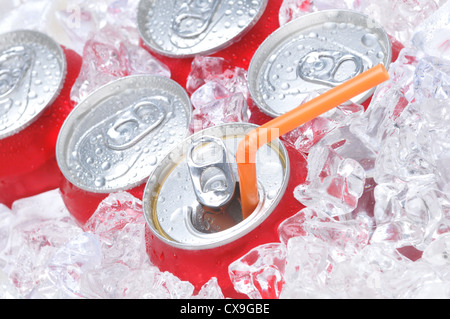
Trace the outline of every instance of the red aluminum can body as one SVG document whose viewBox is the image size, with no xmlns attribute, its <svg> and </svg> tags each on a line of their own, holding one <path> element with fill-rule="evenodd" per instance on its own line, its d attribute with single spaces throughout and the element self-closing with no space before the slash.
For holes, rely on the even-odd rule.
<svg viewBox="0 0 450 319">
<path fill-rule="evenodd" d="M 99 204 L 111 193 L 125 191 L 139 199 L 143 198 L 143 190 L 148 177 L 159 158 L 169 151 L 171 145 L 186 137 L 192 109 L 189 99 L 184 89 L 175 82 L 164 77 L 148 75 L 134 75 L 115 80 L 97 89 L 75 107 L 64 123 L 57 140 L 56 155 L 59 168 L 63 175 L 59 185 L 63 201 L 71 215 L 82 225 L 94 214 Z"/>
<path fill-rule="evenodd" d="M 254 248 L 260 245 L 280 241 L 278 234 L 278 226 L 283 221 L 301 210 L 304 206 L 294 198 L 294 188 L 306 180 L 306 160 L 296 149 L 289 145 L 285 145 L 288 158 L 290 172 L 284 193 L 280 194 L 281 199 L 274 209 L 261 223 L 249 232 L 223 244 L 197 249 L 195 245 L 180 246 L 173 243 L 172 238 L 168 241 L 161 237 L 165 230 L 155 230 L 155 222 L 148 220 L 161 217 L 155 217 L 155 211 L 166 210 L 155 206 L 161 198 L 161 193 L 150 198 L 149 193 L 155 194 L 155 188 L 160 190 L 164 187 L 159 183 L 165 183 L 179 173 L 177 168 L 167 167 L 161 168 L 162 172 L 171 171 L 171 177 L 166 177 L 162 174 L 155 178 L 151 175 L 143 199 L 144 214 L 148 223 L 146 230 L 146 250 L 152 263 L 162 271 L 168 271 L 182 280 L 191 282 L 197 291 L 213 277 L 217 278 L 219 284 L 225 297 L 236 298 L 246 298 L 235 290 L 228 272 L 228 266 Z M 173 198 L 180 194 L 178 189 L 173 191 Z M 182 205 L 178 198 L 175 205 Z M 181 223 L 174 218 L 169 218 L 174 222 Z M 155 173 L 158 174 L 159 168 Z"/>
<path fill-rule="evenodd" d="M 14 201 L 18 199 L 35 195 L 49 190 L 58 188 L 62 177 L 55 158 L 55 147 L 58 133 L 65 119 L 74 107 L 74 103 L 70 98 L 70 91 L 81 69 L 81 57 L 74 51 L 63 47 L 67 68 L 64 84 L 58 96 L 50 106 L 30 125 L 13 135 L 0 140 L 0 202 L 10 207 Z"/>
<path fill-rule="evenodd" d="M 247 69 L 254 53 L 261 43 L 274 31 L 280 26 L 278 16 L 281 5 L 284 0 L 269 0 L 262 15 L 256 23 L 250 30 L 239 38 L 235 39 L 235 42 L 230 45 L 211 54 L 209 56 L 221 57 L 228 61 L 234 66 Z M 172 72 L 172 78 L 182 86 L 185 87 L 188 76 L 191 70 L 191 66 L 193 59 L 192 57 L 182 58 L 167 56 L 150 49 L 141 40 L 141 46 L 145 48 L 162 62 L 167 65 Z"/>
</svg>

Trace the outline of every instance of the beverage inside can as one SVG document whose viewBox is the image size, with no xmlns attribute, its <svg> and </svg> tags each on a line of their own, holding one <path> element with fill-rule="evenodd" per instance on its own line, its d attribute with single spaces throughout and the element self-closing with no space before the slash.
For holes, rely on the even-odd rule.
<svg viewBox="0 0 450 319">
<path fill-rule="evenodd" d="M 223 1 L 217 0 L 197 1 L 175 0 L 141 0 L 138 7 L 137 23 L 142 39 L 150 49 L 160 54 L 173 57 L 192 57 L 199 54 L 206 55 L 220 50 L 232 44 L 245 34 L 261 17 L 267 5 L 268 0 Z"/>
<path fill-rule="evenodd" d="M 0 34 L 0 140 L 18 133 L 36 120 L 43 113 L 45 109 L 53 103 L 58 96 L 64 84 L 67 68 L 65 56 L 61 46 L 45 34 L 35 31 L 23 30 Z"/>
<path fill-rule="evenodd" d="M 261 45 L 255 53 L 250 64 L 248 77 L 249 89 L 253 99 L 261 110 L 272 117 L 276 117 L 289 111 L 309 100 L 359 74 L 381 63 L 388 69 L 392 55 L 391 45 L 388 35 L 380 25 L 371 18 L 358 12 L 347 10 L 327 10 L 306 15 L 292 21 L 283 26 L 270 35 Z M 353 98 L 352 102 L 361 104 L 372 95 L 374 89 Z"/>
<path fill-rule="evenodd" d="M 161 160 L 173 147 L 187 136 L 192 108 L 187 94 L 183 88 L 173 81 L 164 77 L 147 75 L 137 75 L 118 79 L 98 89 L 76 106 L 65 122 L 58 137 L 56 152 L 59 167 L 67 180 L 77 188 L 87 193 L 104 194 L 132 189 L 145 183 L 148 177 Z"/>
</svg>

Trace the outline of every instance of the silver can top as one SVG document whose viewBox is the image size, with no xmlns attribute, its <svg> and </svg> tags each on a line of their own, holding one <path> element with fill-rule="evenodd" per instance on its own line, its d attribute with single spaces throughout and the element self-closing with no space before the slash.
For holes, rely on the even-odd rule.
<svg viewBox="0 0 450 319">
<path fill-rule="evenodd" d="M 187 92 L 175 82 L 165 77 L 145 75 L 137 75 L 118 79 L 98 89 L 77 105 L 67 118 L 62 127 L 57 141 L 56 154 L 59 167 L 66 178 L 77 187 L 93 193 L 107 193 L 130 189 L 144 183 L 161 160 L 173 147 L 187 136 L 191 115 L 191 106 Z"/>
<path fill-rule="evenodd" d="M 245 235 L 261 224 L 272 212 L 280 201 L 286 189 L 290 173 L 289 157 L 284 146 L 278 139 L 258 149 L 256 160 L 258 187 L 260 200 L 258 206 L 251 216 L 242 221 L 242 213 L 239 201 L 239 186 L 235 184 L 235 196 L 226 206 L 219 214 L 205 208 L 201 202 L 201 197 L 198 193 L 198 188 L 218 190 L 217 196 L 220 201 L 224 194 L 230 194 L 229 183 L 234 182 L 239 182 L 236 159 L 236 154 L 239 143 L 250 131 L 258 126 L 251 124 L 234 123 L 221 125 L 206 129 L 191 136 L 174 148 L 162 161 L 150 177 L 146 186 L 143 199 L 144 215 L 152 232 L 162 240 L 172 246 L 188 250 L 197 250 L 213 248 L 229 243 Z M 197 164 L 202 157 L 207 163 L 201 166 L 208 169 L 202 171 L 203 175 L 199 180 L 204 182 L 200 187 L 190 173 L 191 158 L 193 145 L 198 153 L 193 155 Z M 230 163 L 217 164 L 226 158 Z M 227 178 L 230 171 L 233 178 Z M 217 137 L 221 142 L 217 142 Z"/>
<path fill-rule="evenodd" d="M 253 57 L 249 67 L 248 79 L 250 92 L 256 103 L 263 112 L 273 117 L 281 115 L 295 108 L 299 105 L 381 63 L 388 69 L 391 59 L 391 44 L 387 34 L 379 24 L 367 16 L 357 12 L 345 10 L 329 10 L 309 14 L 292 21 L 280 28 L 268 37 L 258 49 Z M 373 93 L 373 89 L 352 99 L 356 103 L 362 103 Z"/>
<path fill-rule="evenodd" d="M 42 113 L 58 96 L 63 86 L 66 74 L 66 60 L 63 50 L 55 41 L 44 34 L 36 31 L 21 30 L 7 33 L 0 35 L 0 139 L 14 135 L 33 123 Z"/>
<path fill-rule="evenodd" d="M 264 12 L 268 0 L 247 0 L 233 1 L 211 0 L 141 0 L 138 7 L 137 23 L 142 39 L 149 48 L 161 54 L 173 57 L 190 57 L 200 54 L 211 54 L 235 42 L 257 22 Z"/>
</svg>

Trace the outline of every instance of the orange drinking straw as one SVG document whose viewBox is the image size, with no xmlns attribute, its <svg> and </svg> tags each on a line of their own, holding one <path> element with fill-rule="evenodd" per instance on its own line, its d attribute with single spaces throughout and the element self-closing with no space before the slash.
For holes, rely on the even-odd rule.
<svg viewBox="0 0 450 319">
<path fill-rule="evenodd" d="M 365 72 L 328 91 L 316 98 L 299 106 L 293 110 L 280 116 L 257 128 L 251 131 L 239 144 L 236 156 L 240 181 L 240 191 L 243 217 L 244 219 L 250 216 L 258 205 L 259 200 L 257 184 L 256 167 L 255 163 L 257 150 L 264 145 L 328 111 L 344 103 L 354 97 L 365 92 L 390 78 L 383 64 L 379 64 Z"/>
</svg>

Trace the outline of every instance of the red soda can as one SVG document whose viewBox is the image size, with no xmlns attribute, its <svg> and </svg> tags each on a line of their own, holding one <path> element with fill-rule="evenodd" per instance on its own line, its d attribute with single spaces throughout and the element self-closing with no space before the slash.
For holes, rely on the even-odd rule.
<svg viewBox="0 0 450 319">
<path fill-rule="evenodd" d="M 59 187 L 62 176 L 56 163 L 55 152 L 56 139 L 60 128 L 64 120 L 73 108 L 74 104 L 70 99 L 70 90 L 78 75 L 81 67 L 81 57 L 73 51 L 62 47 L 45 34 L 36 31 L 22 30 L 0 35 L 0 203 L 10 206 L 17 199 L 30 196 Z"/>
<path fill-rule="evenodd" d="M 69 211 L 80 224 L 84 224 L 96 210 L 101 201 L 111 193 L 121 191 L 127 191 L 138 198 L 142 198 L 143 190 L 148 177 L 168 151 L 187 136 L 192 108 L 186 91 L 175 82 L 162 76 L 136 75 L 118 79 L 96 90 L 76 106 L 63 124 L 57 141 L 56 152 L 58 164 L 65 178 L 60 185 L 63 200 Z"/>
<path fill-rule="evenodd" d="M 299 105 L 379 64 L 383 64 L 387 69 L 391 62 L 392 56 L 392 47 L 389 37 L 380 24 L 364 14 L 348 10 L 326 10 L 305 15 L 286 24 L 271 34 L 261 45 L 255 53 L 249 67 L 248 79 L 251 96 L 262 112 L 272 117 L 276 117 L 293 109 Z M 374 89 L 359 95 L 352 99 L 352 103 L 361 104 L 369 101 Z"/>
<path fill-rule="evenodd" d="M 213 277 L 216 277 L 225 297 L 240 298 L 246 297 L 235 290 L 228 274 L 228 265 L 256 246 L 271 242 L 279 242 L 277 228 L 280 223 L 300 210 L 303 206 L 293 197 L 293 189 L 306 178 L 306 161 L 294 148 L 286 148 L 278 139 L 258 150 L 256 162 L 258 175 L 259 205 L 251 216 L 243 220 L 239 191 L 237 165 L 235 156 L 239 143 L 257 125 L 251 124 L 233 123 L 208 128 L 189 137 L 170 152 L 153 172 L 148 181 L 143 198 L 143 210 L 147 223 L 146 242 L 147 252 L 152 263 L 158 266 L 161 271 L 168 271 L 183 280 L 191 282 L 198 290 Z"/>
<path fill-rule="evenodd" d="M 283 0 L 206 1 L 196 1 L 174 0 L 169 1 L 157 0 L 141 0 L 138 9 L 137 22 L 142 41 L 142 45 L 171 69 L 173 79 L 184 86 L 191 69 L 192 57 L 196 55 L 209 55 L 221 57 L 228 61 L 234 66 L 247 69 L 254 52 L 263 41 L 269 35 L 279 27 L 278 14 Z"/>
</svg>

